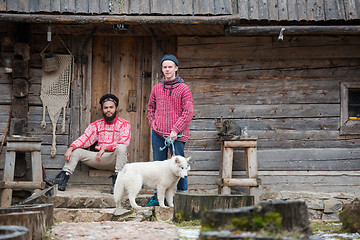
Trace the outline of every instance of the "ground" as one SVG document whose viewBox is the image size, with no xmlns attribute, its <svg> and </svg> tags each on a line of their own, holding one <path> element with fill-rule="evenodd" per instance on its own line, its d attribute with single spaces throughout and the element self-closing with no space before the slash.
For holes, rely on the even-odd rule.
<svg viewBox="0 0 360 240">
<path fill-rule="evenodd" d="M 175 225 L 163 222 L 136 222 L 132 221 L 128 222 L 121 222 L 105 221 L 103 222 L 91 222 L 73 223 L 61 222 L 52 227 L 50 239 L 68 240 L 73 239 L 79 240 L 92 239 L 104 239 L 102 240 L 111 239 L 178 239 L 178 234 Z"/>
</svg>

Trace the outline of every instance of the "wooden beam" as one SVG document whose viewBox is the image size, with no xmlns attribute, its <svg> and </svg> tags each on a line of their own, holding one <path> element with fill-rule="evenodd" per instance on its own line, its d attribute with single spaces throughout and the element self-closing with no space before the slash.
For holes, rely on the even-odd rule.
<svg viewBox="0 0 360 240">
<path fill-rule="evenodd" d="M 246 147 L 256 147 L 257 145 L 257 140 L 252 140 L 240 139 L 242 140 L 234 141 L 224 141 L 224 146 L 225 148 L 229 148 Z"/>
<path fill-rule="evenodd" d="M 313 34 L 330 34 L 328 35 L 335 34 L 360 34 L 360 26 L 346 25 L 320 26 L 309 25 L 307 26 L 231 26 L 225 30 L 226 35 L 278 35 L 283 28 L 283 35 L 292 35 Z"/>
<path fill-rule="evenodd" d="M 168 24 L 197 24 L 233 24 L 240 23 L 240 19 L 239 15 L 215 16 L 168 16 L 141 16 L 123 15 L 119 16 L 105 15 L 59 15 L 37 14 L 22 14 L 6 13 L 2 13 L 0 16 L 0 21 L 20 22 L 35 23 L 50 23 L 73 24 L 94 24 L 98 23 L 115 24 L 157 24 L 161 23 Z"/>
<path fill-rule="evenodd" d="M 0 188 L 9 189 L 44 189 L 45 187 L 45 182 L 40 182 L 22 181 L 1 181 L 0 184 Z"/>
<path fill-rule="evenodd" d="M 259 184 L 257 179 L 255 178 L 246 178 L 242 179 L 228 178 L 221 178 L 223 179 L 218 179 L 217 184 L 217 185 L 222 186 L 226 186 L 231 187 L 235 186 L 248 187 L 257 187 Z"/>
</svg>

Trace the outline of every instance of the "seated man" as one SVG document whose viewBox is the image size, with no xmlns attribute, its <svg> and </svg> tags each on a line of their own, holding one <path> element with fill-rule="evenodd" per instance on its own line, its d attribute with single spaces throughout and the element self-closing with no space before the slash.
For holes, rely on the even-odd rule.
<svg viewBox="0 0 360 240">
<path fill-rule="evenodd" d="M 113 184 L 115 183 L 117 174 L 127 162 L 127 146 L 129 145 L 131 134 L 131 128 L 129 122 L 116 116 L 119 100 L 114 94 L 106 94 L 101 98 L 99 102 L 101 106 L 103 114 L 103 118 L 90 124 L 82 135 L 72 143 L 65 153 L 64 158 L 66 162 L 61 171 L 54 179 L 46 179 L 47 182 L 51 184 L 58 184 L 58 189 L 61 191 L 65 191 L 67 182 L 74 171 L 79 161 L 80 161 L 91 167 L 102 170 L 115 170 L 115 174 L 113 176 Z M 85 149 L 97 142 L 95 148 L 97 152 L 86 150 Z"/>
</svg>

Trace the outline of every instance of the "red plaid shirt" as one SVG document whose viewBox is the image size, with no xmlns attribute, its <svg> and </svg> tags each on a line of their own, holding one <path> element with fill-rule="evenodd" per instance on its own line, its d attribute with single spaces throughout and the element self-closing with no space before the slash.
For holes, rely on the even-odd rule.
<svg viewBox="0 0 360 240">
<path fill-rule="evenodd" d="M 92 123 L 88 126 L 83 134 L 70 145 L 75 149 L 78 148 L 88 148 L 96 142 L 98 142 L 95 148 L 100 151 L 102 147 L 106 146 L 108 149 L 108 151 L 114 151 L 117 144 L 123 144 L 127 146 L 129 145 L 131 136 L 131 128 L 129 122 L 116 116 L 114 122 L 110 123 L 106 122 L 104 118 L 103 118 Z"/>
</svg>

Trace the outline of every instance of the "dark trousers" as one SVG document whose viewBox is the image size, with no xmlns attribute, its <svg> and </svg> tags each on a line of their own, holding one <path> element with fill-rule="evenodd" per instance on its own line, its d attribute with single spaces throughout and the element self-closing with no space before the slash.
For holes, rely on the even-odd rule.
<svg viewBox="0 0 360 240">
<path fill-rule="evenodd" d="M 170 149 L 170 155 L 174 155 L 173 151 L 172 146 L 169 147 L 165 147 L 165 143 L 165 138 L 159 135 L 154 131 L 152 129 L 152 141 L 153 157 L 154 161 L 163 161 L 167 159 L 168 159 L 168 152 Z M 185 142 L 179 141 L 176 140 L 174 143 L 175 155 L 179 155 L 185 157 L 184 152 Z M 178 183 L 177 186 L 177 190 L 180 191 L 187 191 L 188 189 L 188 179 L 186 178 L 181 178 Z M 159 149 L 165 148 L 164 147 L 166 148 L 162 150 Z"/>
</svg>

